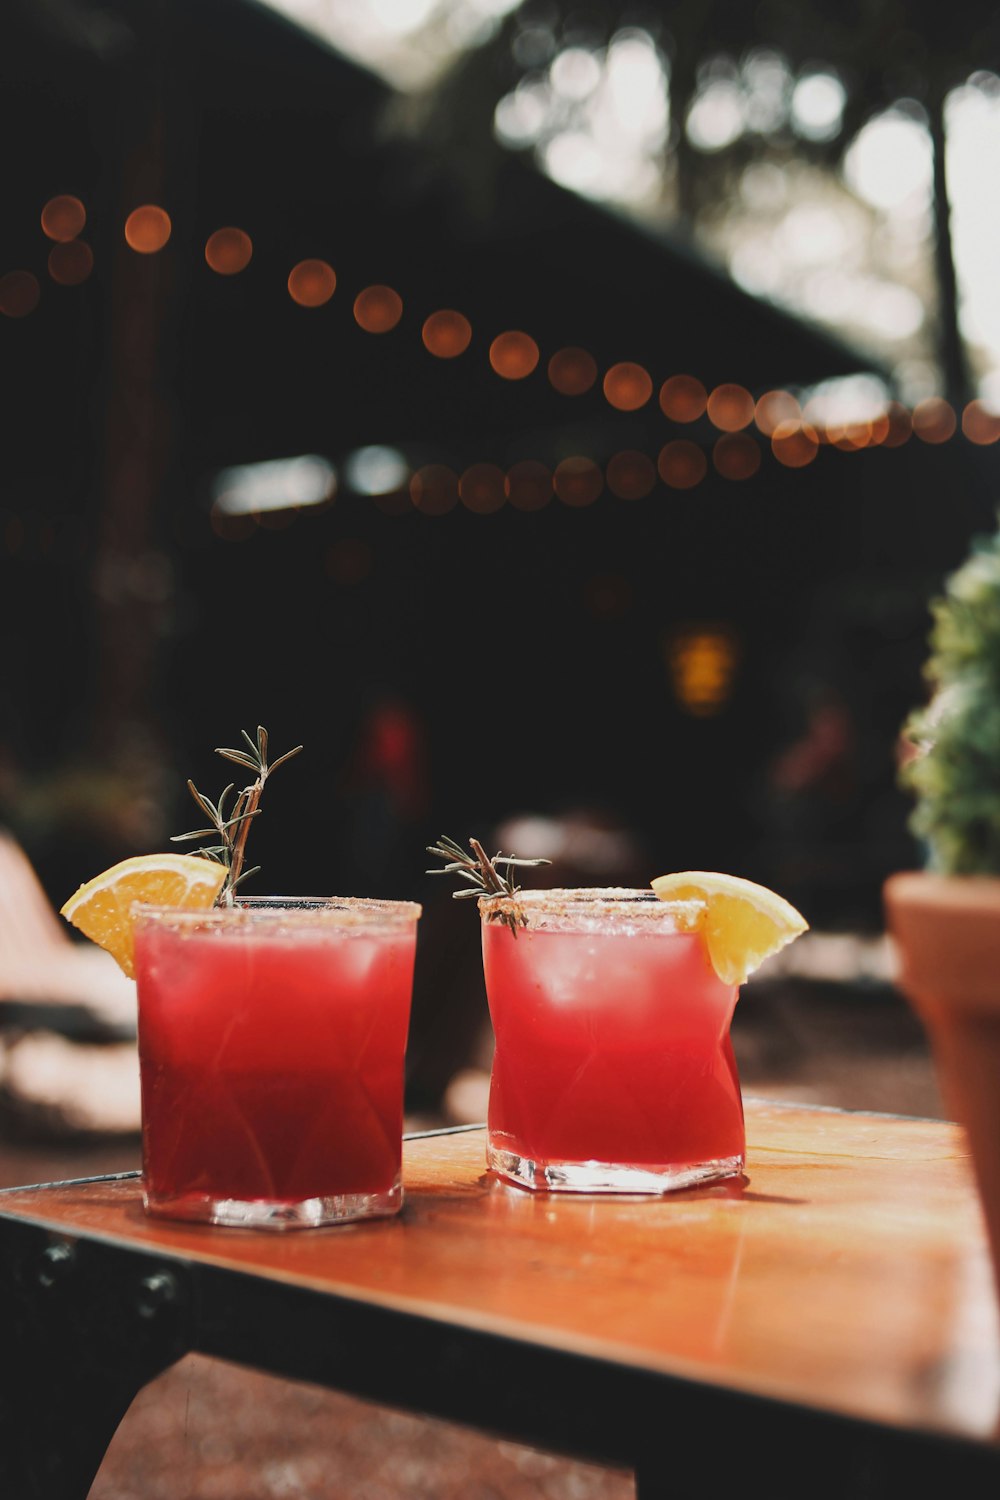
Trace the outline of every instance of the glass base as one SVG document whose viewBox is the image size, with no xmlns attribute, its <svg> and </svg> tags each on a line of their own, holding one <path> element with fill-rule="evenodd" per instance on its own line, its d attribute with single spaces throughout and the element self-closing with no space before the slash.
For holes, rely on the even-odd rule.
<svg viewBox="0 0 1000 1500">
<path fill-rule="evenodd" d="M 398 1177 L 389 1190 L 375 1193 L 349 1193 L 298 1200 L 230 1199 L 195 1193 L 169 1196 L 152 1194 L 143 1186 L 143 1200 L 146 1211 L 150 1216 L 214 1224 L 219 1226 L 271 1230 L 308 1229 L 366 1219 L 392 1216 L 401 1210 L 403 1199 L 402 1182 Z"/>
<path fill-rule="evenodd" d="M 493 1171 L 516 1185 L 539 1191 L 660 1195 L 705 1183 L 741 1175 L 746 1164 L 743 1154 L 692 1164 L 653 1164 L 633 1165 L 595 1161 L 536 1161 L 488 1144 L 487 1161 Z"/>
</svg>

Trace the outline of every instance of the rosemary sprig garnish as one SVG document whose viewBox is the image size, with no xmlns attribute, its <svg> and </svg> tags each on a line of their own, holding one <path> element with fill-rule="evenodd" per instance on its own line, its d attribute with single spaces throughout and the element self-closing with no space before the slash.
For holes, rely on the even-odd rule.
<svg viewBox="0 0 1000 1500">
<path fill-rule="evenodd" d="M 524 859 L 499 853 L 490 858 L 476 838 L 468 839 L 473 859 L 453 840 L 442 836 L 436 845 L 426 847 L 426 851 L 446 861 L 444 868 L 427 870 L 428 874 L 454 874 L 467 883 L 467 888 L 453 892 L 453 899 L 479 898 L 484 895 L 505 897 L 510 904 L 505 909 L 501 908 L 487 913 L 487 921 L 504 921 L 516 939 L 518 926 L 527 926 L 527 917 L 518 901 L 520 888 L 499 872 L 497 866 L 512 867 L 530 867 L 552 864 L 551 860 L 541 857 Z"/>
<path fill-rule="evenodd" d="M 217 838 L 216 843 L 194 850 L 195 854 L 222 864 L 226 867 L 227 873 L 216 904 L 232 905 L 234 892 L 240 883 L 259 871 L 259 866 L 243 870 L 246 843 L 251 822 L 258 815 L 260 798 L 267 779 L 280 765 L 300 752 L 303 748 L 300 744 L 269 764 L 267 760 L 268 736 L 263 726 L 257 726 L 256 741 L 245 731 L 241 731 L 247 749 L 216 748 L 216 753 L 227 760 L 253 772 L 255 779 L 236 794 L 230 812 L 226 810 L 227 799 L 236 792 L 235 782 L 227 785 L 216 803 L 199 791 L 189 778 L 187 785 L 192 797 L 212 826 L 173 836 L 171 842 L 186 842 L 204 838 Z"/>
</svg>

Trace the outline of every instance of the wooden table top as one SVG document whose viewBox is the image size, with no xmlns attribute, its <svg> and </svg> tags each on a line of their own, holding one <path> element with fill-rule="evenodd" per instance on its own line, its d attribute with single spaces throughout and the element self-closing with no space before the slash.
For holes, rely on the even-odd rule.
<svg viewBox="0 0 1000 1500">
<path fill-rule="evenodd" d="M 651 1199 L 538 1194 L 502 1184 L 485 1171 L 483 1130 L 423 1136 L 405 1143 L 405 1207 L 398 1219 L 280 1234 L 169 1223 L 144 1216 L 136 1177 L 15 1189 L 0 1193 L 0 1214 L 76 1236 L 145 1248 L 463 1327 L 880 1423 L 976 1440 L 994 1440 L 1000 1415 L 1000 1336 L 986 1238 L 963 1136 L 953 1124 L 747 1100 L 748 1165 L 746 1179 Z"/>
</svg>

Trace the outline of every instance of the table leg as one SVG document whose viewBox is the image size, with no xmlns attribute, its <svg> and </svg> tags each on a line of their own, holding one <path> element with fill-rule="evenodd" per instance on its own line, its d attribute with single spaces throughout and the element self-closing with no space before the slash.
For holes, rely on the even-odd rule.
<svg viewBox="0 0 1000 1500">
<path fill-rule="evenodd" d="M 188 1351 L 189 1294 L 184 1266 L 162 1266 L 155 1260 L 50 1234 L 35 1225 L 0 1225 L 0 1495 L 15 1500 L 84 1500 L 119 1422 L 139 1389 Z"/>
</svg>

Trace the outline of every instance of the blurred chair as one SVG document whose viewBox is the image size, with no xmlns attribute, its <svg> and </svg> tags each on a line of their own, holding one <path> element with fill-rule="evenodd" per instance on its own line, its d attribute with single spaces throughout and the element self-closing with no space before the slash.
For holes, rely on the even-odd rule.
<svg viewBox="0 0 1000 1500">
<path fill-rule="evenodd" d="M 25 852 L 12 836 L 0 828 L 0 1133 L 20 1138 L 43 1139 L 132 1134 L 139 1130 L 139 1102 L 135 987 L 110 956 L 91 942 L 75 942 L 54 910 Z"/>
</svg>

